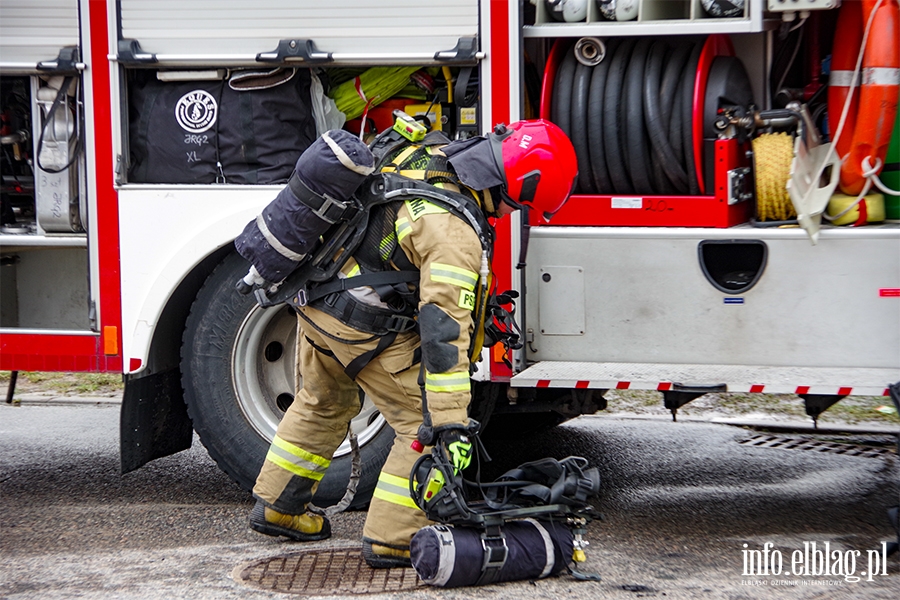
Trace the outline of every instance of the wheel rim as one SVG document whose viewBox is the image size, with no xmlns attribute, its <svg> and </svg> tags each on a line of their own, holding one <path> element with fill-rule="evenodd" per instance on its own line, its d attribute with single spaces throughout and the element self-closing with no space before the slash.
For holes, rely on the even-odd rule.
<svg viewBox="0 0 900 600">
<path fill-rule="evenodd" d="M 241 325 L 236 337 L 231 363 L 232 380 L 240 409 L 254 430 L 269 443 L 273 439 L 276 429 L 287 407 L 293 399 L 296 344 L 297 336 L 297 318 L 288 306 L 265 309 L 254 305 Z M 361 411 L 351 422 L 351 428 L 356 433 L 360 447 L 373 439 L 385 425 L 385 420 L 367 395 Z M 345 439 L 334 454 L 335 458 L 350 453 L 349 439 Z"/>
</svg>

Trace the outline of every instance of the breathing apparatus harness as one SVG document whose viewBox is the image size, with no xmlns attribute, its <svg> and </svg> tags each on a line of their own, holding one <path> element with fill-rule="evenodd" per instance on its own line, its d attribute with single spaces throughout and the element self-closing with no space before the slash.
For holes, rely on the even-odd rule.
<svg viewBox="0 0 900 600">
<path fill-rule="evenodd" d="M 475 481 L 468 480 L 454 464 L 443 443 L 435 443 L 431 451 L 417 460 L 410 473 L 410 495 L 418 507 L 422 509 L 430 520 L 453 526 L 472 528 L 480 532 L 485 555 L 478 584 L 493 582 L 506 563 L 509 552 L 503 527 L 507 522 L 527 518 L 563 522 L 571 529 L 574 539 L 573 562 L 585 562 L 585 548 L 589 543 L 583 539 L 588 523 L 600 517 L 589 502 L 600 490 L 600 477 L 597 468 L 589 468 L 586 458 L 572 456 L 559 460 L 548 458 L 522 464 L 490 483 L 480 482 L 480 458 L 491 461 L 478 436 L 479 423 L 471 419 L 464 432 L 473 442 L 477 473 Z M 570 567 L 571 574 L 578 579 L 599 581 L 599 576 L 582 573 Z"/>
</svg>

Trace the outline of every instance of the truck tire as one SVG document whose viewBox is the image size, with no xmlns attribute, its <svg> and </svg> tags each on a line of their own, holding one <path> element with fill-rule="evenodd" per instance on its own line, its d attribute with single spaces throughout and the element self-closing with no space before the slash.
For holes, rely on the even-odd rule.
<svg viewBox="0 0 900 600">
<path fill-rule="evenodd" d="M 282 415 L 294 398 L 297 319 L 295 314 L 287 305 L 265 309 L 260 308 L 252 295 L 241 295 L 235 289 L 235 282 L 246 274 L 249 263 L 233 252 L 219 264 L 205 282 L 192 305 L 183 336 L 181 355 L 182 383 L 189 414 L 196 432 L 218 466 L 246 490 L 251 490 Z M 382 465 L 393 443 L 394 432 L 363 394 L 363 409 L 351 424 L 358 437 L 361 459 L 361 475 L 352 508 L 364 507 L 371 498 Z M 323 507 L 338 503 L 347 488 L 351 465 L 350 443 L 346 439 L 337 452 L 313 499 L 314 504 Z"/>
</svg>

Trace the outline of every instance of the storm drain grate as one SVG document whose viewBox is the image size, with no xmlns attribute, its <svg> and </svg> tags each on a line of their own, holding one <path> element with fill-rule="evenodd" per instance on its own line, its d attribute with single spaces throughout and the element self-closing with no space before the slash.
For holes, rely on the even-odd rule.
<svg viewBox="0 0 900 600">
<path fill-rule="evenodd" d="M 364 562 L 361 547 L 313 550 L 270 557 L 242 565 L 235 570 L 235 577 L 238 581 L 264 590 L 310 596 L 325 595 L 360 595 L 411 590 L 425 585 L 411 568 L 373 569 Z"/>
<path fill-rule="evenodd" d="M 743 445 L 756 447 L 804 450 L 826 453 L 832 453 L 858 457 L 877 458 L 892 456 L 896 453 L 889 448 L 877 447 L 847 443 L 828 442 L 808 439 L 766 435 L 757 435 L 739 443 Z"/>
</svg>

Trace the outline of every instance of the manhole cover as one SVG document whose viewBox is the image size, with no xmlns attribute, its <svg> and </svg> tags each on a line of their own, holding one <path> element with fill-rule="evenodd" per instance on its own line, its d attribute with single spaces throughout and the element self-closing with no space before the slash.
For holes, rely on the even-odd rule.
<svg viewBox="0 0 900 600">
<path fill-rule="evenodd" d="M 875 458 L 890 456 L 895 454 L 892 449 L 847 443 L 841 443 L 768 435 L 756 435 L 739 443 L 742 445 L 757 447 L 806 450 L 827 453 L 833 453 L 851 456 Z"/>
<path fill-rule="evenodd" d="M 242 583 L 266 590 L 311 596 L 320 595 L 359 595 L 410 590 L 425 585 L 411 568 L 371 569 L 364 561 L 360 547 L 348 548 L 324 549 L 287 554 L 261 559 L 236 568 L 235 578 Z"/>
</svg>

